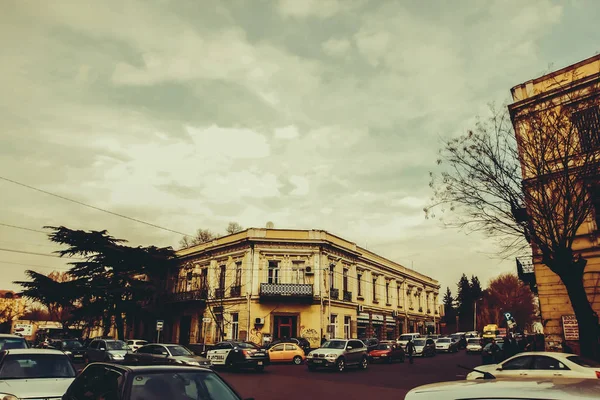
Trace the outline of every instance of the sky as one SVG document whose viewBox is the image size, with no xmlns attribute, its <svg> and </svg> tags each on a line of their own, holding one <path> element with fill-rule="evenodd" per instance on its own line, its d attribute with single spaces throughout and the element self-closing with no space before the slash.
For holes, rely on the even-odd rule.
<svg viewBox="0 0 600 400">
<path fill-rule="evenodd" d="M 472 127 L 477 116 L 486 116 L 489 103 L 504 104 L 510 100 L 510 87 L 591 56 L 600 51 L 600 35 L 595 18 L 600 14 L 600 3 L 592 0 L 554 1 L 461 1 L 261 0 L 51 1 L 3 0 L 0 15 L 0 176 L 104 209 L 191 235 L 200 227 L 223 233 L 230 220 L 247 227 L 264 227 L 269 220 L 278 228 L 327 230 L 433 278 L 454 290 L 462 273 L 478 276 L 484 285 L 502 272 L 515 272 L 514 260 L 499 260 L 495 240 L 443 227 L 438 220 L 426 219 L 423 210 L 431 196 L 428 172 L 434 170 L 441 140 L 462 134 Z M 27 268 L 46 273 L 67 266 L 67 260 L 49 256 L 57 249 L 42 233 L 7 227 L 12 225 L 40 231 L 47 225 L 108 232 L 135 245 L 177 246 L 181 235 L 94 210 L 0 179 L 0 289 L 16 289 Z"/>
</svg>

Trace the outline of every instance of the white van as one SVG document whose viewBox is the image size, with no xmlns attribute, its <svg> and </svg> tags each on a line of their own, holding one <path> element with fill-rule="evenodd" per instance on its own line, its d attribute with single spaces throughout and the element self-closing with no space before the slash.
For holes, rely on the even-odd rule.
<svg viewBox="0 0 600 400">
<path fill-rule="evenodd" d="M 406 346 L 409 340 L 413 340 L 422 336 L 418 333 L 407 333 L 402 335 L 396 341 L 398 345 L 399 345 L 404 349 L 406 349 Z"/>
</svg>

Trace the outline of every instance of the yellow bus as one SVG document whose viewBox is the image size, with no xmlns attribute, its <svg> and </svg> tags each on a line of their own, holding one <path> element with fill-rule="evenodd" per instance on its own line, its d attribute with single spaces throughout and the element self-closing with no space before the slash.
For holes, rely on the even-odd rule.
<svg viewBox="0 0 600 400">
<path fill-rule="evenodd" d="M 500 331 L 498 325 L 494 324 L 489 324 L 484 327 L 483 332 L 483 338 L 486 339 L 495 339 L 500 333 Z"/>
</svg>

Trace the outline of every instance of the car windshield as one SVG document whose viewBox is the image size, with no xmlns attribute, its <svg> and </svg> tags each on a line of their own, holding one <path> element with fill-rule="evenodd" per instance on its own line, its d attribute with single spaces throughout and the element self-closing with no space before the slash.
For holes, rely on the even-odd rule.
<svg viewBox="0 0 600 400">
<path fill-rule="evenodd" d="M 8 354 L 4 359 L 0 371 L 0 379 L 23 379 L 56 378 L 74 378 L 76 374 L 68 357 L 62 354 L 32 354 L 12 355 Z"/>
<path fill-rule="evenodd" d="M 578 356 L 570 356 L 566 359 L 580 366 L 588 368 L 600 368 L 600 363 L 599 363 L 595 361 Z"/>
<path fill-rule="evenodd" d="M 110 350 L 127 350 L 127 345 L 125 342 L 121 341 L 107 341 L 107 349 Z"/>
<path fill-rule="evenodd" d="M 146 341 L 137 341 L 133 344 L 135 345 L 142 346 L 148 344 L 148 342 Z"/>
<path fill-rule="evenodd" d="M 411 335 L 401 335 L 399 340 L 403 341 L 407 341 L 413 338 L 415 336 Z"/>
<path fill-rule="evenodd" d="M 177 346 L 168 346 L 168 349 L 172 355 L 173 356 L 192 356 L 193 354 L 187 349 L 185 347 L 176 345 Z"/>
<path fill-rule="evenodd" d="M 414 341 L 414 345 L 417 346 L 425 346 L 426 341 L 422 339 L 415 339 Z"/>
<path fill-rule="evenodd" d="M 337 340 L 333 340 L 331 341 L 327 341 L 320 347 L 324 348 L 339 349 L 344 349 L 346 344 L 346 342 L 344 341 Z"/>
<path fill-rule="evenodd" d="M 451 343 L 451 339 L 443 338 L 441 339 L 440 339 L 436 342 L 439 343 Z"/>
<path fill-rule="evenodd" d="M 478 339 L 468 339 L 467 343 L 470 344 L 478 344 L 476 345 L 480 344 L 480 340 Z"/>
<path fill-rule="evenodd" d="M 391 349 L 391 346 L 388 344 L 379 344 L 377 347 L 378 350 L 387 350 Z"/>
<path fill-rule="evenodd" d="M 0 351 L 2 350 L 19 349 L 23 349 L 27 348 L 27 345 L 24 339 L 18 338 L 0 338 Z"/>
<path fill-rule="evenodd" d="M 199 371 L 172 373 L 174 372 L 141 373 L 135 376 L 131 383 L 131 389 L 130 400 L 142 400 L 152 398 L 178 400 L 182 399 L 191 400 L 217 399 L 222 400 L 239 400 L 239 398 L 219 376 L 213 372 Z"/>
<path fill-rule="evenodd" d="M 62 341 L 62 347 L 67 348 L 74 349 L 83 347 L 82 346 L 82 345 L 79 341 L 75 340 L 66 340 Z"/>
</svg>

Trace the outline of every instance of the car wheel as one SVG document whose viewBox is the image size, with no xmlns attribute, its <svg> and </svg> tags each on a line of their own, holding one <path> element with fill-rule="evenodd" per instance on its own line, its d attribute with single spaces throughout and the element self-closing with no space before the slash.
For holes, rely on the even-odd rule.
<svg viewBox="0 0 600 400">
<path fill-rule="evenodd" d="M 345 361 L 343 358 L 339 358 L 336 363 L 336 367 L 339 373 L 340 372 L 344 372 L 346 365 L 345 366 Z"/>
<path fill-rule="evenodd" d="M 296 365 L 301 365 L 302 363 L 302 358 L 299 356 L 295 356 L 293 359 L 293 363 Z"/>
<path fill-rule="evenodd" d="M 359 368 L 363 370 L 366 370 L 368 367 L 368 361 L 366 357 L 363 357 L 363 358 L 360 364 L 359 363 Z M 389 362 L 391 363 L 391 357 L 388 359 L 390 360 Z"/>
</svg>

